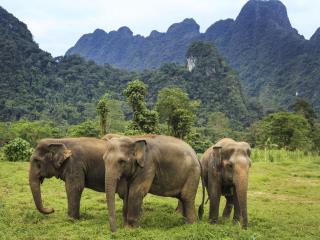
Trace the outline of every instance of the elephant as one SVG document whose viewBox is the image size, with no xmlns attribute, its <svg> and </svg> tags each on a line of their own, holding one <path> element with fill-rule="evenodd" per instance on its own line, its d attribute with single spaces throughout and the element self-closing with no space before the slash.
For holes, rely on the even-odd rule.
<svg viewBox="0 0 320 240">
<path fill-rule="evenodd" d="M 192 223 L 196 220 L 195 207 L 195 199 L 201 174 L 201 168 L 200 163 L 195 152 L 188 144 L 181 140 L 173 137 L 158 135 L 153 135 L 152 137 L 130 138 L 126 137 L 114 138 L 107 141 L 107 150 L 104 155 L 105 169 L 105 180 L 106 196 L 109 219 L 110 228 L 112 232 L 116 232 L 115 211 L 115 194 L 119 184 L 126 185 L 127 190 L 124 197 L 122 210 L 124 225 L 127 227 L 137 227 L 144 196 L 148 193 L 160 196 L 177 198 L 181 201 L 183 208 L 183 215 L 187 223 Z M 201 206 L 203 209 L 204 199 L 203 197 Z"/>
<path fill-rule="evenodd" d="M 99 192 L 104 192 L 105 190 L 104 182 L 105 176 L 103 156 L 107 148 L 106 141 L 94 138 L 65 138 L 61 139 L 44 139 L 40 140 L 30 160 L 29 179 L 29 183 L 36 207 L 42 214 L 49 214 L 54 212 L 54 208 L 44 208 L 42 203 L 40 185 L 44 180 L 46 178 L 56 177 L 56 178 L 64 180 L 68 203 L 68 216 L 73 219 L 79 219 L 80 215 L 79 211 L 80 207 L 80 200 L 83 189 L 86 187 Z"/>
<path fill-rule="evenodd" d="M 249 144 L 245 142 L 236 142 L 235 140 L 228 138 L 224 138 L 208 149 L 206 151 L 203 155 L 200 161 L 203 168 L 204 183 L 208 193 L 210 204 L 209 218 L 211 223 L 218 223 L 219 209 L 221 195 L 225 196 L 226 200 L 226 205 L 223 212 L 223 218 L 229 218 L 234 205 L 234 215 L 233 220 L 235 223 L 240 222 L 242 217 L 242 226 L 245 230 L 248 224 L 247 209 L 247 193 L 249 169 L 251 165 L 251 161 L 250 157 L 251 149 Z"/>
<path fill-rule="evenodd" d="M 83 189 L 86 187 L 99 192 L 105 192 L 105 169 L 103 156 L 107 148 L 106 143 L 107 140 L 122 136 L 115 134 L 106 134 L 101 140 L 96 138 L 83 138 L 44 139 L 40 140 L 35 150 L 30 159 L 29 178 L 29 183 L 36 207 L 41 213 L 46 214 L 54 213 L 54 209 L 50 208 L 43 208 L 40 187 L 45 178 L 50 178 L 54 176 L 65 181 L 65 186 L 68 202 L 68 216 L 72 219 L 79 219 L 80 215 L 80 200 Z M 120 198 L 123 198 L 125 189 L 123 190 L 120 183 L 118 193 Z"/>
</svg>

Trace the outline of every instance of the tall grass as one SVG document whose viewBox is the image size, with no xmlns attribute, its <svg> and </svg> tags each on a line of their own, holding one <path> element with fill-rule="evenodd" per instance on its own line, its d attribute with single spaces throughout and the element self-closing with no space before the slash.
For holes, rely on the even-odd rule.
<svg viewBox="0 0 320 240">
<path fill-rule="evenodd" d="M 255 148 L 252 152 L 251 158 L 253 162 L 273 162 L 294 161 L 299 161 L 302 159 L 311 161 L 314 160 L 320 159 L 319 155 L 315 153 L 299 151 L 300 150 L 292 151 L 288 151 L 284 149 L 262 149 Z"/>
</svg>

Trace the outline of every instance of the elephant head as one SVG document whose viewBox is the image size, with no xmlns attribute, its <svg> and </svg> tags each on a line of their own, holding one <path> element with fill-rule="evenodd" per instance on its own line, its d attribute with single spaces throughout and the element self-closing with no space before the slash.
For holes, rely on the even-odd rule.
<svg viewBox="0 0 320 240">
<path fill-rule="evenodd" d="M 44 178 L 50 178 L 54 176 L 58 177 L 61 171 L 61 168 L 66 160 L 72 155 L 71 150 L 67 149 L 63 143 L 48 141 L 50 140 L 41 140 L 38 144 L 30 160 L 29 179 L 29 183 L 35 204 L 37 208 L 41 213 L 45 214 L 49 214 L 54 212 L 54 208 L 44 208 L 42 204 L 42 200 L 41 196 L 40 185 L 43 182 Z"/>
<path fill-rule="evenodd" d="M 115 216 L 115 194 L 118 180 L 123 177 L 129 180 L 130 182 L 130 178 L 134 177 L 136 173 L 137 169 L 144 167 L 145 161 L 145 154 L 147 146 L 147 142 L 144 140 L 136 140 L 125 137 L 119 138 L 114 138 L 107 141 L 107 150 L 104 155 L 104 160 L 106 168 L 105 179 L 106 194 L 107 200 L 107 204 L 109 216 L 109 223 L 112 232 L 116 231 Z"/>
<path fill-rule="evenodd" d="M 251 165 L 251 158 L 250 160 L 251 149 L 249 144 L 245 142 L 239 142 L 232 141 L 220 145 L 219 143 L 213 147 L 213 168 L 219 173 L 221 186 L 233 186 L 235 191 L 234 194 L 236 198 L 239 205 L 240 211 L 240 215 L 243 221 L 242 225 L 245 229 L 247 226 L 247 199 L 248 179 L 249 169 Z"/>
</svg>

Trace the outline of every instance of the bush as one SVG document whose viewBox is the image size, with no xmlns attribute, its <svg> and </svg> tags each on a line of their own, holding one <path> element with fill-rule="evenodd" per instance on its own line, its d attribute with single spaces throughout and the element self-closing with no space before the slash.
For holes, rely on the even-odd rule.
<svg viewBox="0 0 320 240">
<path fill-rule="evenodd" d="M 99 137 L 100 132 L 99 123 L 96 121 L 91 120 L 87 120 L 87 121 L 80 123 L 81 124 L 71 126 L 68 130 L 68 131 L 67 135 L 73 137 Z"/>
<path fill-rule="evenodd" d="M 201 136 L 201 134 L 196 132 L 191 132 L 188 136 L 187 135 L 186 142 L 191 145 L 192 148 L 198 153 L 203 153 L 212 145 L 213 145 L 211 141 L 203 136 Z"/>
<path fill-rule="evenodd" d="M 32 154 L 33 149 L 29 143 L 29 142 L 26 141 L 20 138 L 15 138 L 15 139 L 11 141 L 3 147 L 4 157 L 6 160 L 14 162 L 17 161 L 28 161 L 30 158 Z"/>
<path fill-rule="evenodd" d="M 280 148 L 284 148 L 292 151 L 297 150 L 309 151 L 313 147 L 313 143 L 311 137 L 311 129 L 310 125 L 307 120 L 303 115 L 295 113 L 287 112 L 278 112 L 269 115 L 257 123 L 253 124 L 250 129 L 251 131 L 251 140 L 253 140 L 258 147 L 265 147 L 266 143 L 269 142 L 276 145 Z"/>
</svg>

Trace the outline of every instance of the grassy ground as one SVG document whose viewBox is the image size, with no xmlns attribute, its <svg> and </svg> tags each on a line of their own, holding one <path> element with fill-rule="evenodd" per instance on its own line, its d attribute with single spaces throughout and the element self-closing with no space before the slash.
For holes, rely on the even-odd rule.
<svg viewBox="0 0 320 240">
<path fill-rule="evenodd" d="M 301 153 L 293 154 L 279 151 L 271 152 L 257 151 L 253 153 L 254 163 L 250 171 L 249 191 L 248 195 L 249 221 L 249 226 L 247 231 L 241 229 L 238 225 L 233 225 L 230 220 L 213 226 L 208 223 L 208 205 L 206 205 L 204 220 L 192 225 L 185 225 L 181 216 L 173 211 L 178 201 L 168 198 L 164 198 L 148 195 L 144 202 L 144 212 L 140 222 L 141 227 L 136 229 L 123 229 L 121 218 L 121 202 L 117 198 L 117 220 L 118 232 L 111 234 L 108 223 L 105 200 L 105 195 L 89 190 L 84 191 L 81 204 L 82 220 L 76 221 L 68 220 L 66 214 L 66 196 L 63 182 L 55 179 L 47 179 L 42 186 L 44 205 L 55 208 L 55 213 L 47 216 L 38 213 L 35 208 L 29 188 L 27 175 L 28 171 L 28 163 L 18 163 L 0 162 L 0 239 L 185 239 L 320 239 L 320 157 L 305 156 Z M 199 189 L 197 199 L 197 207 L 200 203 L 201 192 Z"/>
</svg>

